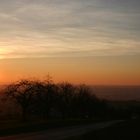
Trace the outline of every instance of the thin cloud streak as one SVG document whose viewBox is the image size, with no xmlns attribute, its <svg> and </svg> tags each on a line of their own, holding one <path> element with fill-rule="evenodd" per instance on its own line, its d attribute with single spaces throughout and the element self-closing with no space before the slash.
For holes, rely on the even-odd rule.
<svg viewBox="0 0 140 140">
<path fill-rule="evenodd" d="M 138 4 L 140 4 L 139 0 L 128 0 L 124 1 L 116 0 L 72 0 L 52 0 L 54 1 L 46 0 L 6 0 L 4 1 L 0 1 L 0 58 L 4 58 L 33 57 L 48 57 L 63 56 L 67 56 L 71 57 L 76 56 L 80 57 L 85 56 L 120 55 L 140 55 L 140 43 L 139 39 L 140 33 L 140 12 Z"/>
</svg>

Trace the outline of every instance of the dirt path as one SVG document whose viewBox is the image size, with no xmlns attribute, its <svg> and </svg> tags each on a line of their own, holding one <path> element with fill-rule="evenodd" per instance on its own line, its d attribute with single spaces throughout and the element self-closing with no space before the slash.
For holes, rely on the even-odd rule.
<svg viewBox="0 0 140 140">
<path fill-rule="evenodd" d="M 39 132 L 27 134 L 23 134 L 11 136 L 5 137 L 1 137 L 0 140 L 64 140 L 62 139 L 67 138 L 71 136 L 75 136 L 84 134 L 92 130 L 97 130 L 103 128 L 108 127 L 117 123 L 121 122 L 120 120 L 118 121 L 114 121 L 104 122 L 92 124 L 76 126 L 61 128 L 53 129 Z"/>
</svg>

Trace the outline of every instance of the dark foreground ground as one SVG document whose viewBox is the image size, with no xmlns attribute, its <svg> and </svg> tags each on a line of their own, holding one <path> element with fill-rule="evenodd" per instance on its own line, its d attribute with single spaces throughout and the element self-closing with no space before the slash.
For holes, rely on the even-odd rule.
<svg viewBox="0 0 140 140">
<path fill-rule="evenodd" d="M 74 137 L 72 137 L 64 140 L 140 140 L 140 120 L 129 120 L 127 121 L 121 122 L 112 126 L 98 130 L 91 131 L 83 135 Z"/>
<path fill-rule="evenodd" d="M 24 122 L 19 120 L 20 121 L 14 120 L 0 120 L 0 137 L 12 135 L 24 134 L 25 132 L 25 134 L 29 133 L 42 131 L 50 129 L 59 128 L 61 128 L 71 126 L 79 125 L 90 124 L 98 122 L 102 122 L 102 121 L 104 122 L 105 120 L 94 120 L 78 119 L 69 119 L 61 120 L 57 119 L 59 120 L 31 120 L 33 121 L 29 120 Z"/>
<path fill-rule="evenodd" d="M 15 128 L 12 126 L 13 129 L 6 129 L 4 130 L 9 130 L 8 135 L 11 131 L 13 136 L 6 136 L 7 135 L 7 131 L 0 131 L 1 135 L 0 140 L 140 140 L 140 120 L 138 119 L 136 120 L 114 121 L 92 122 L 86 120 L 83 124 L 83 120 L 78 121 L 76 120 L 56 122 L 43 123 L 43 125 L 39 123 L 39 126 L 38 124 L 29 126 L 29 123 L 27 128 L 25 122 L 22 128 L 20 123 L 20 127 L 18 126 L 19 124 L 15 124 Z M 13 133 L 17 132 L 16 133 L 16 134 Z"/>
<path fill-rule="evenodd" d="M 117 123 L 121 122 L 123 122 L 119 120 L 115 121 L 115 120 L 113 121 L 101 122 L 89 124 L 70 126 L 58 128 L 55 128 L 42 131 L 29 133 L 24 133 L 11 136 L 0 137 L 0 140 L 63 140 L 70 137 L 75 136 L 77 136 L 85 134 L 91 131 L 92 130 L 98 130 L 100 129 L 109 127 Z"/>
</svg>

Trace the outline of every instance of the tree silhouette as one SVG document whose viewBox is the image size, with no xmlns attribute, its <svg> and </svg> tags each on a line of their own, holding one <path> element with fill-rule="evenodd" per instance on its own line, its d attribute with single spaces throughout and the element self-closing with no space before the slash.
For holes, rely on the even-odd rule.
<svg viewBox="0 0 140 140">
<path fill-rule="evenodd" d="M 62 117 L 65 118 L 68 116 L 70 117 L 74 113 L 72 109 L 73 109 L 73 104 L 75 93 L 75 88 L 72 84 L 65 82 L 63 83 L 62 83 L 58 85 L 59 87 L 59 93 L 58 91 L 59 95 L 59 102 L 58 104 L 59 110 L 62 114 Z"/>
<path fill-rule="evenodd" d="M 27 115 L 29 110 L 29 108 L 32 102 L 33 92 L 33 82 L 28 80 L 23 80 L 19 81 L 16 83 L 11 84 L 6 87 L 5 90 L 6 95 L 12 99 L 19 105 L 21 109 L 22 119 L 25 120 L 27 119 Z"/>
<path fill-rule="evenodd" d="M 100 105 L 100 100 L 94 95 L 89 87 L 85 85 L 81 85 L 77 87 L 76 97 L 75 108 L 78 111 L 76 111 L 78 114 L 78 116 L 86 118 L 84 117 L 93 117 L 93 114 L 94 116 L 96 111 L 97 111 L 99 103 Z"/>
<path fill-rule="evenodd" d="M 46 119 L 47 118 L 48 119 L 53 117 L 53 113 L 58 117 L 62 116 L 63 120 L 65 118 L 73 118 L 77 117 L 80 118 L 84 118 L 103 117 L 103 115 L 108 113 L 109 115 L 110 110 L 115 110 L 111 108 L 110 108 L 109 104 L 104 100 L 99 99 L 94 95 L 92 91 L 88 86 L 84 85 L 74 85 L 70 83 L 66 82 L 57 84 L 53 83 L 53 82 L 50 77 L 43 81 L 39 80 L 21 80 L 15 83 L 13 83 L 7 86 L 4 91 L 8 97 L 17 103 L 17 105 L 21 108 L 22 120 L 26 120 L 29 115 L 29 111 L 31 115 L 41 117 Z"/>
<path fill-rule="evenodd" d="M 45 117 L 49 118 L 50 117 L 51 109 L 55 107 L 57 95 L 56 92 L 57 94 L 57 87 L 52 81 L 48 81 L 48 80 L 46 81 L 38 81 L 34 82 L 34 94 L 35 92 L 34 96 L 35 94 L 34 99 L 34 106 L 37 112 L 42 116 L 44 117 L 42 118 L 47 118 Z"/>
</svg>

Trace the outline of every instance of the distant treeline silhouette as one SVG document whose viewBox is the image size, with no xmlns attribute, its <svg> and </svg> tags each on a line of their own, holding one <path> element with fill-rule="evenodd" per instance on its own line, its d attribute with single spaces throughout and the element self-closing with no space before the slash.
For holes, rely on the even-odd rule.
<svg viewBox="0 0 140 140">
<path fill-rule="evenodd" d="M 23 120 L 26 120 L 33 116 L 45 119 L 60 118 L 64 119 L 69 118 L 118 118 L 129 117 L 133 115 L 134 113 L 127 109 L 117 107 L 117 108 L 112 106 L 112 104 L 108 101 L 103 100 L 98 98 L 94 95 L 92 90 L 86 85 L 74 85 L 70 83 L 66 82 L 56 84 L 52 82 L 53 81 L 49 79 L 44 81 L 38 80 L 21 80 L 17 82 L 11 84 L 7 86 L 6 87 L 3 91 L 4 95 L 6 95 L 6 99 L 12 101 L 17 104 L 15 105 L 20 108 L 20 113 Z"/>
</svg>

